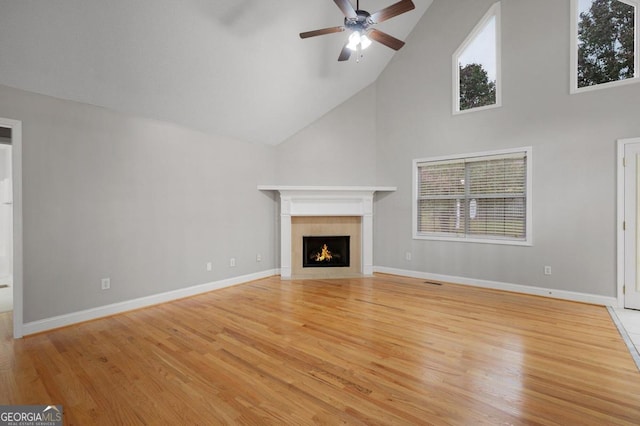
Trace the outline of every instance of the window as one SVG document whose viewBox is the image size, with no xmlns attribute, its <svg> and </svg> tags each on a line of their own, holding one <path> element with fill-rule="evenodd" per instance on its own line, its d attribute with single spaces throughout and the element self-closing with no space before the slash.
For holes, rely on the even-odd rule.
<svg viewBox="0 0 640 426">
<path fill-rule="evenodd" d="M 454 84 L 453 97 L 454 114 L 463 112 L 500 106 L 501 102 L 500 63 L 500 2 L 493 5 L 453 55 L 453 80 Z"/>
<path fill-rule="evenodd" d="M 512 150 L 506 150 L 460 156 L 414 160 L 414 238 L 527 245 L 531 245 L 531 147 Z"/>
<path fill-rule="evenodd" d="M 638 60 L 638 0 L 572 0 L 571 80 L 571 93 L 639 81 L 637 76 Z"/>
</svg>

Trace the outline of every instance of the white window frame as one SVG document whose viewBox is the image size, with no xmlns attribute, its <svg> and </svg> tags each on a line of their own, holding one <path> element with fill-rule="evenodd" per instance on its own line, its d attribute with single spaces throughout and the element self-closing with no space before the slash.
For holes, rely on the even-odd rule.
<svg viewBox="0 0 640 426">
<path fill-rule="evenodd" d="M 639 17 L 640 1 L 634 0 L 616 0 L 635 7 L 634 25 L 634 43 L 635 47 L 634 62 L 634 77 L 622 80 L 603 83 L 591 86 L 582 87 L 578 87 L 578 0 L 571 0 L 571 8 L 570 12 L 571 16 L 570 23 L 571 28 L 570 37 L 570 94 L 580 93 L 637 83 L 640 81 L 640 47 L 639 36 L 640 30 L 638 26 L 640 20 Z"/>
<path fill-rule="evenodd" d="M 501 107 L 502 103 L 501 61 L 501 2 L 497 2 L 493 4 L 458 48 L 452 55 L 452 71 L 453 75 L 452 79 L 453 95 L 453 115 L 462 114 Z M 464 110 L 460 110 L 460 84 L 459 57 L 481 32 L 492 17 L 495 17 L 496 57 L 496 100 L 495 104 L 472 108 Z"/>
<path fill-rule="evenodd" d="M 532 146 L 472 153 L 424 158 L 413 160 L 412 217 L 413 235 L 413 239 L 420 240 L 430 240 L 496 244 L 524 246 L 533 246 L 533 227 L 532 223 L 533 201 L 533 192 L 532 175 L 533 163 Z M 421 163 L 440 161 L 446 161 L 513 154 L 517 153 L 525 153 L 527 159 L 526 168 L 526 195 L 525 200 L 526 204 L 525 211 L 526 216 L 525 235 L 525 239 L 513 239 L 501 237 L 475 237 L 437 234 L 421 233 L 418 232 L 418 193 L 419 189 L 418 178 L 418 168 Z"/>
</svg>

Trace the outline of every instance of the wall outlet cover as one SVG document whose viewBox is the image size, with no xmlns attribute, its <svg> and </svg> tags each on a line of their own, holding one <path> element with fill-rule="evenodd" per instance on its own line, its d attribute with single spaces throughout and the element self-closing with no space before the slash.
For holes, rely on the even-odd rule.
<svg viewBox="0 0 640 426">
<path fill-rule="evenodd" d="M 106 290 L 110 289 L 110 278 L 103 278 L 101 281 L 101 288 L 102 290 Z"/>
</svg>

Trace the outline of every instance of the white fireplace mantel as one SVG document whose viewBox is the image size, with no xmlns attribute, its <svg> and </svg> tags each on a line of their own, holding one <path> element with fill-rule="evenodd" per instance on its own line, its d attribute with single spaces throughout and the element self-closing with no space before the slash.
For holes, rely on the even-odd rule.
<svg viewBox="0 0 640 426">
<path fill-rule="evenodd" d="M 280 192 L 281 208 L 281 277 L 286 279 L 291 278 L 292 263 L 291 248 L 291 217 L 296 216 L 358 216 L 362 218 L 362 275 L 369 276 L 373 274 L 373 197 L 376 192 L 388 192 L 395 191 L 397 187 L 383 186 L 288 186 L 266 185 L 259 185 L 257 190 L 266 191 L 276 191 Z"/>
</svg>

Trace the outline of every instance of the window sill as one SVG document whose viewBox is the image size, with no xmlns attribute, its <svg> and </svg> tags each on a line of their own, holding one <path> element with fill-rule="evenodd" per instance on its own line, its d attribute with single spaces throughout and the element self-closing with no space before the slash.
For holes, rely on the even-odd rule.
<svg viewBox="0 0 640 426">
<path fill-rule="evenodd" d="M 489 105 L 462 110 L 454 110 L 453 113 L 454 116 L 458 115 L 462 115 L 470 113 L 475 112 L 483 111 L 502 107 L 501 103 L 497 103 L 495 104 Z"/>
<path fill-rule="evenodd" d="M 454 242 L 489 244 L 506 245 L 523 246 L 533 246 L 531 239 L 523 240 L 517 240 L 502 238 L 488 238 L 466 237 L 439 236 L 433 235 L 413 234 L 413 239 L 418 240 L 447 241 Z"/>
<path fill-rule="evenodd" d="M 602 83 L 597 85 L 581 87 L 577 88 L 575 83 L 573 84 L 569 94 L 576 94 L 606 89 L 633 84 L 640 82 L 640 78 L 638 77 L 631 78 L 612 82 Z"/>
</svg>

